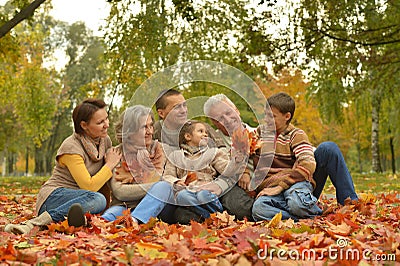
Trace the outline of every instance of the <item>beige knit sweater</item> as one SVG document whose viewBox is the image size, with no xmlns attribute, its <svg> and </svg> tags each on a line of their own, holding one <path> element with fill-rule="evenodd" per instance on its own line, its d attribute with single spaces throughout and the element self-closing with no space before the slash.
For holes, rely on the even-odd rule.
<svg viewBox="0 0 400 266">
<path fill-rule="evenodd" d="M 42 205 L 48 197 L 55 189 L 59 188 L 63 188 L 80 189 L 80 188 L 71 174 L 67 167 L 60 164 L 57 159 L 62 155 L 67 154 L 77 154 L 81 156 L 88 171 L 91 176 L 95 175 L 105 164 L 104 159 L 100 160 L 96 162 L 92 161 L 79 140 L 73 134 L 64 140 L 57 152 L 56 159 L 56 163 L 53 172 L 52 176 L 43 184 L 37 196 L 36 209 L 37 214 Z M 107 136 L 105 140 L 107 150 L 112 147 L 111 139 Z M 106 185 L 100 190 L 105 191 L 104 194 L 107 194 L 107 187 Z"/>
</svg>

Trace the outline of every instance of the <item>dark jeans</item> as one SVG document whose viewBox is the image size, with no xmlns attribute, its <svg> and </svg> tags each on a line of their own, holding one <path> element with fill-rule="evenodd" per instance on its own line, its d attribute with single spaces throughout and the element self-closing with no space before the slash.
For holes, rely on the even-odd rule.
<svg viewBox="0 0 400 266">
<path fill-rule="evenodd" d="M 328 176 L 329 176 L 336 190 L 336 194 L 337 202 L 343 205 L 346 198 L 350 198 L 352 200 L 357 200 L 358 198 L 354 186 L 353 181 L 346 164 L 343 156 L 338 146 L 333 142 L 322 142 L 317 148 L 314 153 L 315 158 L 317 165 L 313 177 L 316 182 L 316 186 L 313 193 L 318 200 L 322 192 Z"/>
<path fill-rule="evenodd" d="M 231 188 L 232 189 L 219 198 L 219 199 L 222 204 L 223 208 L 231 215 L 235 215 L 236 219 L 243 220 L 245 216 L 249 221 L 253 221 L 252 214 L 252 207 L 254 202 L 254 198 L 250 197 L 245 190 L 236 185 Z M 204 217 L 202 217 L 196 213 L 192 207 L 184 207 L 178 206 L 175 211 L 175 217 L 178 223 L 183 224 L 189 224 L 191 220 L 195 221 L 200 222 L 204 221 Z"/>
</svg>

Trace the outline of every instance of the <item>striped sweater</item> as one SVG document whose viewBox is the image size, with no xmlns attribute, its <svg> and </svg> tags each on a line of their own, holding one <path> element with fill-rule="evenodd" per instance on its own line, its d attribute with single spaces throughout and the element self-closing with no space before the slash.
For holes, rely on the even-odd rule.
<svg viewBox="0 0 400 266">
<path fill-rule="evenodd" d="M 304 131 L 289 124 L 285 131 L 278 135 L 275 140 L 275 152 L 271 167 L 268 172 L 264 180 L 260 185 L 257 190 L 261 192 L 262 188 L 280 186 L 285 190 L 295 183 L 307 180 L 311 182 L 314 188 L 315 186 L 315 182 L 313 178 L 313 174 L 315 170 L 316 164 L 313 151 L 313 147 L 309 141 L 308 137 Z M 262 155 L 270 155 L 272 151 L 264 150 L 262 149 Z M 262 142 L 262 146 L 270 146 L 270 143 Z"/>
</svg>

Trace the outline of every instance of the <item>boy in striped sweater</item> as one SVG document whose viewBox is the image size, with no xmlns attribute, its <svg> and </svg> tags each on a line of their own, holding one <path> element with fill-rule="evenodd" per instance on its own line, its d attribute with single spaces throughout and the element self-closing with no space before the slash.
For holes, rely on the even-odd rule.
<svg viewBox="0 0 400 266">
<path fill-rule="evenodd" d="M 255 221 L 272 219 L 277 213 L 282 212 L 282 219 L 292 218 L 296 221 L 302 218 L 310 218 L 321 214 L 322 210 L 317 205 L 317 200 L 312 193 L 315 186 L 313 175 L 316 165 L 313 148 L 305 132 L 300 129 L 295 127 L 290 123 L 293 117 L 295 109 L 295 103 L 292 97 L 285 93 L 281 92 L 273 95 L 267 99 L 266 108 L 270 107 L 272 112 L 266 112 L 265 122 L 268 124 L 275 123 L 276 134 L 275 143 L 275 151 L 273 161 L 271 167 L 258 169 L 256 175 L 264 175 L 265 179 L 257 189 L 258 194 L 252 209 L 252 215 Z M 271 156 L 271 150 L 262 150 L 262 156 Z"/>
</svg>

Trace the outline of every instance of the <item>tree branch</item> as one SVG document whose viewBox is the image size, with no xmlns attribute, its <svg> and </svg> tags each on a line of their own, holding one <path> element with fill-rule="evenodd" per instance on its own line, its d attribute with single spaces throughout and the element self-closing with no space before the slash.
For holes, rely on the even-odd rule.
<svg viewBox="0 0 400 266">
<path fill-rule="evenodd" d="M 4 24 L 0 27 L 0 38 L 4 37 L 7 33 L 22 21 L 33 15 L 34 11 L 44 2 L 47 0 L 34 0 L 31 4 L 24 8 L 10 20 Z"/>
</svg>

